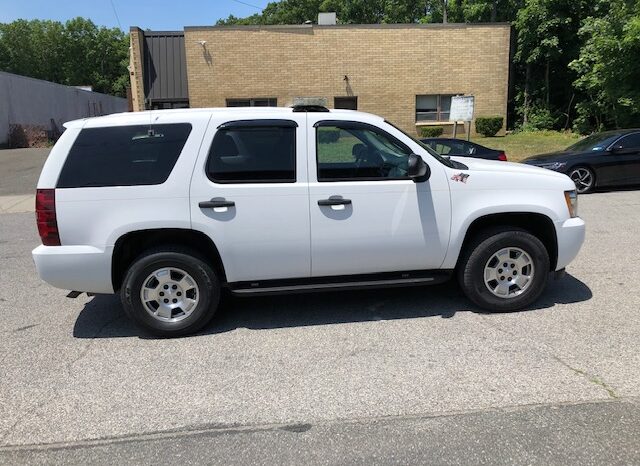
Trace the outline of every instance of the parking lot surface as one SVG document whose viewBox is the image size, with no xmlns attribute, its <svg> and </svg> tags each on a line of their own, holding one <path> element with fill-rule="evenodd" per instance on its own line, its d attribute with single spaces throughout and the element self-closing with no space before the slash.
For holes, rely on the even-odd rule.
<svg viewBox="0 0 640 466">
<path fill-rule="evenodd" d="M 587 223 L 587 241 L 564 279 L 552 282 L 535 308 L 520 312 L 494 314 L 479 312 L 462 296 L 455 283 L 434 287 L 251 298 L 227 298 L 214 322 L 197 336 L 170 340 L 146 338 L 126 319 L 116 296 L 65 298 L 66 293 L 38 280 L 29 252 L 38 242 L 33 213 L 1 214 L 0 224 L 0 462 L 59 462 L 63 456 L 81 463 L 92 453 L 108 460 L 134 456 L 135 446 L 150 453 L 171 450 L 159 459 L 169 463 L 184 448 L 190 448 L 184 459 L 224 463 L 250 461 L 257 448 L 269 449 L 262 462 L 292 461 L 304 457 L 314 462 L 337 463 L 342 458 L 354 462 L 377 458 L 389 463 L 415 461 L 428 455 L 436 462 L 566 463 L 564 459 L 617 463 L 640 462 L 640 294 L 640 250 L 638 246 L 640 192 L 630 191 L 580 196 L 580 213 Z M 348 451 L 334 445 L 341 438 L 359 447 Z M 562 450 L 566 456 L 548 457 L 548 451 Z"/>
</svg>

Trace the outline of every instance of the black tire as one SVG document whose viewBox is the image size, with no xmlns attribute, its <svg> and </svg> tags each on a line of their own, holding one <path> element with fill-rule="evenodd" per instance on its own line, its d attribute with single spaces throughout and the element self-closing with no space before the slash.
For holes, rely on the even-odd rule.
<svg viewBox="0 0 640 466">
<path fill-rule="evenodd" d="M 585 194 L 593 192 L 595 188 L 596 184 L 596 179 L 595 174 L 592 169 L 586 166 L 580 166 L 572 167 L 566 174 L 573 180 L 576 187 L 578 194 Z M 575 180 L 581 176 L 578 174 L 584 174 L 588 174 L 588 178 L 590 182 L 588 186 L 587 186 Z"/>
<path fill-rule="evenodd" d="M 213 317 L 217 309 L 220 297 L 220 286 L 218 278 L 213 270 L 196 252 L 189 249 L 177 246 L 166 246 L 161 248 L 147 250 L 135 260 L 129 268 L 125 276 L 121 290 L 121 298 L 126 314 L 140 328 L 154 335 L 164 337 L 174 337 L 194 333 L 206 325 Z M 144 282 L 150 274 L 157 270 L 166 267 L 174 267 L 182 270 L 190 275 L 198 286 L 198 301 L 190 314 L 178 321 L 162 321 L 152 316 L 145 307 L 140 296 Z"/>
<path fill-rule="evenodd" d="M 465 249 L 458 268 L 458 279 L 461 287 L 466 296 L 474 303 L 485 310 L 501 312 L 524 309 L 538 299 L 546 285 L 550 268 L 550 264 L 548 252 L 542 242 L 535 236 L 523 230 L 511 227 L 486 230 L 477 235 Z M 507 298 L 499 297 L 493 294 L 485 282 L 485 268 L 492 256 L 504 248 L 519 248 L 530 256 L 534 272 L 530 283 L 519 295 Z"/>
</svg>

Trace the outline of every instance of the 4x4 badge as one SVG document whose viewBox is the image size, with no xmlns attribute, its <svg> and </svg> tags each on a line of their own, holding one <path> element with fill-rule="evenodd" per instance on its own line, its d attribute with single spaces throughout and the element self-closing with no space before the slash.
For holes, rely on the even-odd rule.
<svg viewBox="0 0 640 466">
<path fill-rule="evenodd" d="M 461 182 L 465 184 L 470 175 L 468 174 L 462 173 L 458 173 L 460 174 L 453 175 L 451 178 L 451 180 Z"/>
</svg>

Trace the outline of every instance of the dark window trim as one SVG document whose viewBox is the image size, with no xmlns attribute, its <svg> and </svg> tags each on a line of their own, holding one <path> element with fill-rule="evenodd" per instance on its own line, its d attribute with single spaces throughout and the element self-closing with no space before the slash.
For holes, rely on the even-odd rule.
<svg viewBox="0 0 640 466">
<path fill-rule="evenodd" d="M 316 154 L 315 158 L 316 170 L 316 178 L 318 182 L 334 182 L 357 181 L 401 181 L 412 180 L 408 177 L 369 177 L 347 178 L 320 178 L 319 155 L 319 145 L 317 128 L 325 126 L 334 126 L 343 129 L 364 129 L 380 133 L 394 142 L 411 154 L 413 151 L 404 143 L 397 138 L 386 131 L 374 125 L 362 122 L 343 120 L 320 120 L 313 125 L 316 130 L 315 134 Z"/>
<path fill-rule="evenodd" d="M 280 119 L 254 119 L 252 120 L 234 120 L 223 123 L 218 126 L 217 129 L 242 128 L 250 127 L 257 128 L 280 127 L 298 127 L 298 123 L 292 120 Z"/>
<path fill-rule="evenodd" d="M 297 182 L 297 128 L 298 126 L 296 122 L 291 120 L 238 120 L 225 123 L 219 126 L 214 134 L 205 163 L 204 169 L 206 177 L 215 184 L 285 184 L 292 184 Z M 263 180 L 265 179 L 247 180 L 217 180 L 212 177 L 208 169 L 209 164 L 212 154 L 212 149 L 215 139 L 220 132 L 231 129 L 266 128 L 277 128 L 293 128 L 293 146 L 294 150 L 293 163 L 293 170 L 294 178 Z M 247 124 L 251 122 L 258 122 L 255 125 Z M 248 123 L 244 124 L 232 125 L 235 123 Z M 274 122 L 282 122 L 283 124 L 279 125 Z M 273 124 L 262 124 L 265 122 L 270 122 Z M 223 126 L 230 124 L 232 126 Z"/>
</svg>

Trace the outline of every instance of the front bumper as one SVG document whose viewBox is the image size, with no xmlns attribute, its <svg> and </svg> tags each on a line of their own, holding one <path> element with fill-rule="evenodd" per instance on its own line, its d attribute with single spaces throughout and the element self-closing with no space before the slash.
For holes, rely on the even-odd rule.
<svg viewBox="0 0 640 466">
<path fill-rule="evenodd" d="M 556 230 L 558 246 L 558 257 L 555 270 L 557 271 L 564 268 L 575 259 L 580 250 L 585 238 L 585 223 L 581 218 L 577 217 L 556 223 Z"/>
<path fill-rule="evenodd" d="M 51 285 L 62 289 L 96 293 L 113 293 L 111 270 L 112 247 L 104 249 L 88 246 L 46 246 L 40 245 L 31 252 L 40 278 Z"/>
</svg>

